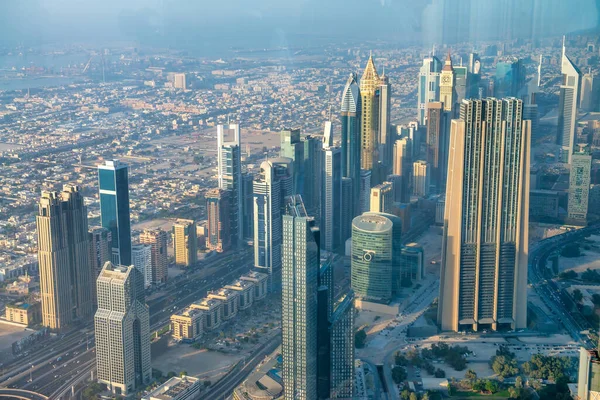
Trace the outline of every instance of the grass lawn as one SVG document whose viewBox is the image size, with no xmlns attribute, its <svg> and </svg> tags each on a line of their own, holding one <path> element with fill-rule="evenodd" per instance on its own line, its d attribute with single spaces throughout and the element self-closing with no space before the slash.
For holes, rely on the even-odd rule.
<svg viewBox="0 0 600 400">
<path fill-rule="evenodd" d="M 492 400 L 504 400 L 509 399 L 509 395 L 508 390 L 502 390 L 492 395 L 484 394 L 479 393 L 470 391 L 460 391 L 455 395 L 450 398 L 455 399 L 459 400 L 462 399 L 467 399 L 478 398 Z"/>
</svg>

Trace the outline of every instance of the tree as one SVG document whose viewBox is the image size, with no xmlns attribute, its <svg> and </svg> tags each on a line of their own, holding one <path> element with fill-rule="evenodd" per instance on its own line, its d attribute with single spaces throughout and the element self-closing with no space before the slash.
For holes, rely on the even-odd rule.
<svg viewBox="0 0 600 400">
<path fill-rule="evenodd" d="M 595 306 L 600 306 L 600 294 L 595 293 L 595 294 L 592 295 L 592 302 L 593 302 Z"/>
<path fill-rule="evenodd" d="M 407 366 L 409 362 L 408 361 L 404 355 L 403 355 L 399 352 L 397 352 L 395 356 L 395 365 L 402 366 Z"/>
<path fill-rule="evenodd" d="M 365 329 L 362 329 L 355 333 L 355 347 L 358 348 L 364 348 L 367 336 L 365 331 L 363 330 Z"/>
<path fill-rule="evenodd" d="M 168 373 L 166 377 L 168 378 L 166 379 L 169 379 L 176 376 L 175 372 L 171 371 L 169 372 Z"/>
<path fill-rule="evenodd" d="M 406 370 L 403 367 L 399 366 L 395 366 L 392 370 L 392 378 L 396 384 L 399 384 L 406 380 L 407 376 Z"/>
<path fill-rule="evenodd" d="M 583 296 L 582 292 L 578 289 L 574 289 L 572 293 L 572 296 L 575 302 L 579 303 L 583 300 Z"/>
<path fill-rule="evenodd" d="M 569 243 L 562 248 L 561 252 L 561 256 L 569 258 L 573 258 L 581 256 L 581 252 L 580 249 L 579 244 L 575 243 Z"/>
<path fill-rule="evenodd" d="M 183 370 L 179 372 L 179 376 L 182 377 L 188 375 L 187 371 Z"/>
<path fill-rule="evenodd" d="M 564 271 L 559 274 L 559 278 L 564 280 L 571 279 L 577 279 L 578 275 L 577 272 L 576 272 L 572 270 L 567 270 L 569 271 Z"/>
<path fill-rule="evenodd" d="M 493 380 L 487 380 L 485 384 L 485 387 L 488 392 L 492 393 L 492 394 L 497 392 L 499 388 L 499 386 L 497 382 Z"/>
<path fill-rule="evenodd" d="M 409 397 L 409 400 L 418 400 L 418 398 L 416 394 L 417 393 L 412 392 Z"/>
<path fill-rule="evenodd" d="M 516 375 L 519 371 L 517 361 L 513 358 L 503 355 L 492 357 L 492 363 L 491 367 L 496 374 L 501 377 L 504 378 Z"/>
<path fill-rule="evenodd" d="M 472 381 L 477 379 L 477 375 L 475 371 L 469 368 L 465 374 L 465 379 Z"/>
<path fill-rule="evenodd" d="M 518 397 L 518 392 L 516 388 L 514 387 L 510 387 L 508 388 L 509 398 L 512 399 L 517 399 Z"/>
<path fill-rule="evenodd" d="M 446 374 L 445 371 L 438 368 L 438 369 L 435 370 L 434 376 L 437 378 L 445 378 Z"/>
<path fill-rule="evenodd" d="M 519 389 L 523 388 L 523 380 L 521 376 L 518 376 L 515 380 L 515 388 Z"/>
<path fill-rule="evenodd" d="M 449 384 L 448 387 L 448 392 L 449 396 L 452 396 L 456 394 L 457 392 L 457 390 L 455 386 L 451 384 Z"/>
<path fill-rule="evenodd" d="M 482 392 L 485 388 L 485 381 L 481 379 L 477 379 L 477 380 L 473 382 L 472 386 L 472 390 L 473 390 L 477 392 Z"/>
<path fill-rule="evenodd" d="M 211 381 L 209 380 L 205 380 L 203 383 L 204 386 L 207 387 L 211 386 Z"/>
<path fill-rule="evenodd" d="M 411 394 L 409 390 L 405 389 L 400 393 L 400 397 L 404 400 L 409 400 L 410 394 Z"/>
</svg>

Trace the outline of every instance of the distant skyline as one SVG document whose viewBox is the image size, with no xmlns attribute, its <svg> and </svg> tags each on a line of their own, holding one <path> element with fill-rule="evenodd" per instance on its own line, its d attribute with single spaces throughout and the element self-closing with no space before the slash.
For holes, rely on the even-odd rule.
<svg viewBox="0 0 600 400">
<path fill-rule="evenodd" d="M 255 0 L 251 2 L 243 0 L 199 1 L 183 0 L 106 0 L 101 3 L 72 0 L 26 0 L 3 4 L 0 8 L 0 47 L 55 45 L 81 43 L 102 46 L 123 42 L 141 46 L 166 47 L 198 53 L 216 53 L 230 48 L 303 47 L 320 44 L 324 41 L 339 43 L 350 40 L 383 40 L 425 45 L 456 40 L 466 41 L 495 39 L 507 35 L 529 36 L 566 34 L 596 27 L 598 19 L 597 0 L 502 0 L 483 4 L 472 0 L 430 0 L 417 2 L 406 0 Z M 530 26 L 522 21 L 533 21 Z"/>
</svg>

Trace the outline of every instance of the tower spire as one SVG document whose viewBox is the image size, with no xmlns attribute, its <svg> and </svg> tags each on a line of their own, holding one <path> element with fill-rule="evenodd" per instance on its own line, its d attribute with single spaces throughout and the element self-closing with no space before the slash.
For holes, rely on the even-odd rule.
<svg viewBox="0 0 600 400">
<path fill-rule="evenodd" d="M 565 42 L 566 44 L 566 37 L 567 36 L 563 35 L 562 52 L 562 54 L 563 58 L 566 54 L 566 47 Z"/>
</svg>

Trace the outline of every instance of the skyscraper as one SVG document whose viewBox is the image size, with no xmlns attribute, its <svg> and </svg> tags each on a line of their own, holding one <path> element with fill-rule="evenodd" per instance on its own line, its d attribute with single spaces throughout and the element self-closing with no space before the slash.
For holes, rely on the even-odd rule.
<svg viewBox="0 0 600 400">
<path fill-rule="evenodd" d="M 360 214 L 360 202 L 357 200 L 360 195 L 361 165 L 361 121 L 360 123 L 362 101 L 359 88 L 357 82 L 357 76 L 353 72 L 348 79 L 342 95 L 341 114 L 341 128 L 342 172 L 343 176 L 352 179 L 352 196 L 353 202 L 352 207 L 353 217 Z"/>
<path fill-rule="evenodd" d="M 43 192 L 39 204 L 39 212 L 36 218 L 38 238 L 38 258 L 40 274 L 40 289 L 42 312 L 42 324 L 52 329 L 59 330 L 65 328 L 74 321 L 91 317 L 93 300 L 93 282 L 89 251 L 87 211 L 81 194 L 77 186 L 65 185 L 61 194 L 54 192 Z"/>
<path fill-rule="evenodd" d="M 424 58 L 422 67 L 420 69 L 418 87 L 418 102 L 417 106 L 418 112 L 418 121 L 420 125 L 426 125 L 426 112 L 428 103 L 440 100 L 440 75 L 442 68 L 442 63 L 437 57 L 432 56 Z"/>
<path fill-rule="evenodd" d="M 304 189 L 303 193 L 294 193 L 301 194 L 307 210 L 315 215 L 318 220 L 319 210 L 321 203 L 322 174 L 323 166 L 323 155 L 321 138 L 317 136 L 308 135 L 303 138 L 304 150 Z M 332 137 L 333 135 L 333 127 L 332 129 Z"/>
<path fill-rule="evenodd" d="M 355 350 L 354 335 L 354 293 L 351 289 L 336 301 L 336 306 L 331 317 L 330 330 L 330 390 L 329 399 L 350 399 L 354 398 L 354 354 Z"/>
<path fill-rule="evenodd" d="M 147 244 L 152 246 L 152 284 L 166 283 L 168 276 L 168 264 L 167 243 L 168 241 L 167 232 L 159 228 L 154 229 L 148 229 L 140 234 L 140 243 Z"/>
<path fill-rule="evenodd" d="M 351 286 L 357 297 L 367 300 L 372 300 L 380 302 L 389 302 L 399 287 L 400 279 L 400 273 L 401 223 L 399 218 L 389 214 L 367 212 L 353 219 L 352 233 L 351 264 Z"/>
<path fill-rule="evenodd" d="M 380 181 L 381 177 L 387 175 L 391 170 L 393 158 L 393 142 L 394 136 L 391 129 L 390 123 L 391 101 L 391 92 L 388 75 L 386 77 L 385 72 L 381 75 L 379 85 L 376 91 L 376 96 L 379 102 L 378 109 L 378 114 L 379 118 L 378 125 L 379 134 L 378 141 L 378 150 L 380 166 L 384 170 L 379 172 L 381 176 L 377 179 Z"/>
<path fill-rule="evenodd" d="M 254 266 L 264 272 L 269 274 L 271 286 L 278 283 L 281 270 L 282 210 L 284 204 L 283 199 L 292 194 L 293 188 L 292 175 L 293 170 L 291 158 L 279 158 L 261 162 L 260 172 L 253 184 L 254 198 Z"/>
<path fill-rule="evenodd" d="M 150 344 L 149 311 L 145 303 L 144 286 L 144 280 L 140 273 L 132 266 L 113 266 L 109 261 L 104 267 L 97 281 L 98 309 L 95 315 L 96 360 L 98 381 L 107 385 L 110 391 L 117 395 L 127 396 L 137 392 L 148 384 L 152 379 Z"/>
<path fill-rule="evenodd" d="M 459 66 L 455 66 L 453 67 L 455 75 L 455 90 L 456 96 L 455 103 L 458 104 L 464 99 L 467 99 L 471 97 L 468 91 L 469 85 L 469 81 L 470 77 L 467 70 L 467 67 L 461 65 Z M 462 58 L 461 61 L 462 64 Z"/>
<path fill-rule="evenodd" d="M 581 346 L 579 360 L 578 383 L 577 387 L 578 393 L 578 399 L 583 400 L 597 400 L 600 396 L 600 381 L 597 379 L 600 373 L 600 356 L 597 348 L 592 350 L 591 351 Z"/>
<path fill-rule="evenodd" d="M 530 142 L 530 122 L 522 120 L 522 101 L 513 98 L 501 100 L 491 99 L 463 101 L 460 108 L 460 119 L 452 121 L 444 219 L 444 227 L 438 319 L 442 329 L 457 331 L 466 328 L 495 330 L 503 326 L 519 329 L 526 327 L 528 229 Z"/>
<path fill-rule="evenodd" d="M 229 231 L 232 236 L 231 240 L 233 245 L 237 245 L 243 238 L 243 227 L 241 224 L 243 213 L 243 203 L 241 159 L 241 136 L 239 124 L 230 124 L 228 125 L 218 125 L 217 130 L 217 136 L 218 178 L 219 188 L 230 191 L 230 215 L 229 220 L 230 226 Z"/>
<path fill-rule="evenodd" d="M 243 175 L 243 214 L 242 223 L 244 234 L 243 233 L 244 239 L 252 240 L 254 232 L 253 225 L 253 213 L 254 209 L 253 204 L 253 186 L 254 176 L 246 171 Z"/>
<path fill-rule="evenodd" d="M 375 67 L 372 56 L 370 56 L 360 82 L 361 110 L 361 131 L 360 135 L 361 143 L 361 169 L 373 172 L 374 167 L 376 167 L 379 160 L 378 154 L 379 114 L 379 104 L 375 94 L 380 84 L 380 79 Z"/>
<path fill-rule="evenodd" d="M 331 147 L 323 149 L 324 157 L 324 165 L 322 183 L 322 188 L 321 225 L 322 229 L 321 236 L 321 246 L 323 249 L 331 252 L 337 250 L 341 243 L 341 238 L 342 192 L 342 187 L 341 150 L 337 147 Z"/>
<path fill-rule="evenodd" d="M 353 184 L 351 178 L 343 177 L 341 185 L 342 188 L 341 195 L 341 245 L 343 246 L 348 238 L 350 238 L 351 234 L 351 228 L 352 220 L 354 216 L 353 206 L 355 202 L 353 199 Z"/>
<path fill-rule="evenodd" d="M 93 305 L 92 310 L 96 309 L 97 303 L 96 291 L 95 288 L 94 283 L 106 262 L 111 260 L 112 255 L 111 234 L 109 229 L 97 226 L 99 227 L 92 227 L 89 229 L 88 236 L 89 243 L 91 276 L 92 288 L 91 292 Z"/>
<path fill-rule="evenodd" d="M 107 160 L 104 165 L 98 165 L 99 188 L 99 192 L 101 212 L 101 225 L 111 231 L 112 245 L 112 262 L 115 264 L 131 265 L 131 238 L 130 219 L 129 198 L 128 175 L 128 169 L 127 165 L 117 160 Z"/>
<path fill-rule="evenodd" d="M 361 169 L 360 189 L 359 198 L 359 204 L 361 213 L 369 211 L 370 207 L 370 198 L 371 178 L 372 176 L 371 171 Z"/>
<path fill-rule="evenodd" d="M 133 244 L 132 247 L 132 259 L 134 268 L 138 270 L 144 279 L 144 286 L 145 288 L 149 287 L 152 283 L 152 246 L 148 244 Z"/>
<path fill-rule="evenodd" d="M 600 83 L 591 71 L 591 67 L 589 72 L 583 75 L 582 80 L 581 86 L 580 105 L 581 110 L 585 111 L 592 112 L 598 111 L 599 104 L 600 90 Z"/>
<path fill-rule="evenodd" d="M 451 58 L 449 51 L 440 75 L 440 97 L 439 101 L 443 102 L 444 111 L 450 112 L 452 116 L 457 96 L 455 90 L 455 76 Z"/>
<path fill-rule="evenodd" d="M 447 146 L 448 140 L 446 131 L 448 114 L 443 111 L 443 103 L 439 102 L 433 102 L 428 104 L 427 113 L 427 126 L 426 151 L 427 161 L 431 168 L 431 180 L 439 192 L 445 187 L 445 181 L 447 166 L 447 158 L 448 150 Z"/>
<path fill-rule="evenodd" d="M 282 343 L 284 398 L 288 400 L 302 399 L 307 400 L 317 399 L 317 296 L 319 269 L 319 258 L 318 232 L 313 219 L 307 215 L 300 196 L 291 196 L 286 199 L 286 213 L 283 217 L 282 278 Z"/>
<path fill-rule="evenodd" d="M 494 78 L 494 97 L 498 98 L 513 97 L 517 97 L 521 98 L 523 94 L 523 89 L 525 89 L 526 74 L 525 67 L 520 59 L 512 57 L 499 62 L 496 65 L 496 70 Z"/>
<path fill-rule="evenodd" d="M 587 220 L 587 215 L 588 211 L 592 157 L 588 147 L 581 146 L 580 150 L 572 155 L 571 169 L 569 183 L 568 212 L 568 221 L 571 223 L 585 225 Z"/>
<path fill-rule="evenodd" d="M 197 244 L 196 225 L 193 220 L 178 219 L 173 226 L 173 245 L 176 265 L 187 267 L 192 267 L 196 265 L 197 261 Z"/>
<path fill-rule="evenodd" d="M 303 195 L 304 193 L 305 173 L 304 169 L 305 165 L 304 144 L 300 138 L 300 129 L 288 129 L 280 131 L 280 156 L 293 160 L 293 193 Z"/>
<path fill-rule="evenodd" d="M 408 138 L 401 138 L 396 141 L 394 147 L 394 163 L 393 174 L 402 177 L 401 189 L 400 190 L 401 198 L 398 202 L 407 203 L 410 201 L 411 192 L 410 185 L 412 170 L 412 159 L 411 155 L 412 151 L 412 141 Z"/>
<path fill-rule="evenodd" d="M 429 195 L 430 181 L 430 166 L 428 162 L 423 160 L 418 160 L 413 163 L 413 194 L 418 197 L 426 197 Z"/>
<path fill-rule="evenodd" d="M 562 83 L 560 87 L 560 92 L 558 114 L 557 144 L 560 145 L 568 151 L 568 162 L 570 165 L 575 147 L 576 131 L 576 127 L 578 111 L 579 95 L 581 83 L 581 72 L 566 54 L 566 50 L 563 39 L 562 57 L 561 62 Z"/>
<path fill-rule="evenodd" d="M 217 188 L 206 191 L 205 197 L 206 199 L 207 221 L 207 231 L 206 240 L 207 248 L 221 252 L 229 249 L 231 245 L 231 240 L 232 234 L 230 230 L 232 225 L 229 220 L 232 216 L 231 212 L 230 191 Z"/>
<path fill-rule="evenodd" d="M 393 186 L 391 182 L 382 182 L 384 183 L 375 186 L 371 188 L 370 201 L 370 212 L 391 213 L 394 200 Z"/>
</svg>

